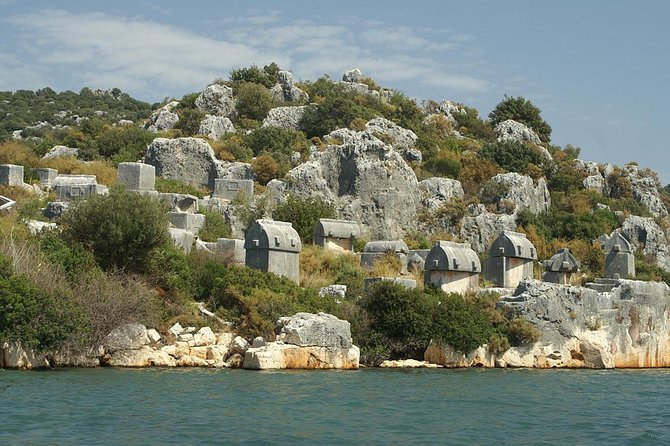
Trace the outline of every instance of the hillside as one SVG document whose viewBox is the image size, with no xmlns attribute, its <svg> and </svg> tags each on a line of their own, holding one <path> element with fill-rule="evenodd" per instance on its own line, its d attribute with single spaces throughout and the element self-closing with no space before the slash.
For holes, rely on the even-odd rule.
<svg viewBox="0 0 670 446">
<path fill-rule="evenodd" d="M 409 250 L 427 250 L 438 240 L 468 243 L 484 265 L 492 242 L 502 230 L 522 232 L 537 250 L 533 276 L 540 278 L 545 260 L 567 247 L 581 264 L 572 284 L 580 286 L 604 275 L 603 237 L 618 231 L 633 245 L 638 280 L 670 281 L 670 199 L 654 172 L 631 163 L 623 166 L 580 160 L 580 147 L 552 145 L 551 128 L 535 105 L 522 97 L 506 97 L 485 117 L 473 108 L 443 99 L 417 102 L 398 91 L 381 86 L 356 69 L 345 72 L 340 81 L 324 77 L 313 81 L 293 82 L 291 74 L 274 65 L 239 69 L 197 92 L 150 106 L 116 90 L 55 93 L 48 89 L 0 94 L 0 162 L 25 166 L 27 187 L 0 186 L 0 194 L 18 202 L 16 210 L 0 215 L 3 243 L 1 252 L 11 266 L 1 272 L 2 286 L 14 290 L 27 285 L 44 305 L 53 305 L 53 288 L 82 319 L 72 318 L 68 329 L 98 340 L 112 328 L 101 316 L 110 308 L 116 308 L 114 323 L 138 321 L 165 329 L 175 321 L 203 325 L 193 302 L 204 302 L 248 337 L 271 336 L 276 318 L 300 311 L 327 311 L 351 322 L 353 336 L 368 363 L 399 357 L 421 357 L 430 339 L 441 339 L 465 352 L 487 341 L 501 348 L 538 339 L 527 321 L 497 310 L 495 294 L 447 295 L 423 284 L 423 270 L 403 267 L 393 255 L 385 256 L 371 271 L 362 266 L 358 255 L 337 256 L 311 244 L 311 229 L 319 218 L 336 218 L 359 223 L 358 252 L 366 241 L 404 240 Z M 292 223 L 304 245 L 300 258 L 300 286 L 284 278 L 223 262 L 207 247 L 221 237 L 243 239 L 253 222 L 262 216 Z M 171 213 L 184 213 L 203 227 L 180 227 L 173 219 L 169 236 L 164 205 L 133 198 L 132 192 L 114 188 L 119 163 L 141 160 L 155 167 L 157 194 L 171 194 Z M 109 195 L 63 205 L 71 210 L 51 212 L 57 201 L 51 189 L 40 190 L 33 168 L 55 168 L 62 174 L 94 174 L 99 185 L 112 187 Z M 55 287 L 30 272 L 31 262 L 20 263 L 10 248 L 19 243 L 59 278 Z M 26 329 L 17 339 L 44 349 L 72 341 L 72 334 L 47 329 L 43 338 Z M 214 193 L 218 180 L 253 180 L 252 193 L 223 200 Z M 365 290 L 364 279 L 383 276 L 417 279 L 418 289 L 408 291 L 388 283 Z M 29 220 L 48 220 L 41 208 L 62 231 L 30 235 L 26 225 Z M 337 303 L 318 289 L 334 284 L 347 285 L 347 299 Z M 0 319 L 0 341 L 17 337 L 12 321 Z M 392 298 L 398 300 L 401 316 L 385 302 Z M 117 293 L 94 289 L 95 280 Z M 106 303 L 108 309 L 95 307 L 96 295 Z"/>
</svg>

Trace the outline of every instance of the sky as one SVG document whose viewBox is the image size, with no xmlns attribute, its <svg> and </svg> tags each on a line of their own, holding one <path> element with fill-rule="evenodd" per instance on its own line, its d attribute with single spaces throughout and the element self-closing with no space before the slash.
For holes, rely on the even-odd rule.
<svg viewBox="0 0 670 446">
<path fill-rule="evenodd" d="M 524 96 L 541 109 L 543 118 L 553 127 L 552 144 L 580 146 L 582 159 L 623 165 L 631 160 L 658 172 L 663 185 L 670 183 L 670 152 L 667 139 L 670 67 L 670 2 L 663 0 L 558 0 L 385 1 L 255 0 L 160 1 L 140 0 L 84 0 L 78 1 L 0 0 L 0 90 L 52 88 L 58 91 L 117 87 L 134 97 L 153 103 L 201 90 L 216 78 L 227 78 L 231 69 L 276 62 L 299 80 L 315 80 L 325 74 L 338 80 L 345 70 L 357 67 L 384 87 L 397 89 L 418 100 L 453 100 L 476 108 L 484 118 L 506 96 Z"/>
</svg>

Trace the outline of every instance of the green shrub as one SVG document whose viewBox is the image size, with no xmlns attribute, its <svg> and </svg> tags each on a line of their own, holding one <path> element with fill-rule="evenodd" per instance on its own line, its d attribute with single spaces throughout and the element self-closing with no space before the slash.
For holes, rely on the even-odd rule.
<svg viewBox="0 0 670 446">
<path fill-rule="evenodd" d="M 215 242 L 220 238 L 230 238 L 232 233 L 231 229 L 229 224 L 225 222 L 223 215 L 219 212 L 201 208 L 199 212 L 205 216 L 205 222 L 203 227 L 198 234 L 199 239 L 208 242 Z"/>
<path fill-rule="evenodd" d="M 276 160 L 287 164 L 293 152 L 297 152 L 304 154 L 308 150 L 309 144 L 303 133 L 295 130 L 271 126 L 269 127 L 262 127 L 255 130 L 244 136 L 244 142 L 252 151 L 255 157 L 264 154 L 269 154 Z"/>
<path fill-rule="evenodd" d="M 194 285 L 194 280 L 189 259 L 184 252 L 170 243 L 167 243 L 154 250 L 148 262 L 148 272 L 149 278 L 158 287 L 164 291 L 175 293 L 173 292 L 192 293 Z"/>
<path fill-rule="evenodd" d="M 550 125 L 543 120 L 540 114 L 541 110 L 523 97 L 507 97 L 497 105 L 494 110 L 489 114 L 489 118 L 493 126 L 503 121 L 511 119 L 524 124 L 535 131 L 542 142 L 549 142 L 552 130 Z"/>
<path fill-rule="evenodd" d="M 277 74 L 280 69 L 278 65 L 274 62 L 263 67 L 262 69 L 255 65 L 249 67 L 230 70 L 230 80 L 234 83 L 253 83 L 262 85 L 269 89 L 277 83 Z"/>
<path fill-rule="evenodd" d="M 116 163 L 123 162 L 134 162 L 143 157 L 146 151 L 147 146 L 152 142 L 155 137 L 153 133 L 134 125 L 113 127 L 113 126 L 105 127 L 103 131 L 95 137 L 95 142 L 99 154 L 104 157 L 112 160 Z"/>
<path fill-rule="evenodd" d="M 459 154 L 449 151 L 444 150 L 428 160 L 424 164 L 424 168 L 435 176 L 454 178 L 458 178 L 461 170 L 461 163 Z"/>
<path fill-rule="evenodd" d="M 42 351 L 59 347 L 69 339 L 76 336 L 86 329 L 85 321 L 80 310 L 75 304 L 71 296 L 45 290 L 30 284 L 28 280 L 21 276 L 12 276 L 8 277 L 0 277 L 0 343 L 9 341 L 20 342 L 24 348 L 30 348 Z"/>
<path fill-rule="evenodd" d="M 82 272 L 89 271 L 97 267 L 94 257 L 90 251 L 86 250 L 84 246 L 80 243 L 74 242 L 68 242 L 55 231 L 49 231 L 41 234 L 39 241 L 41 251 L 51 263 L 57 266 L 66 276 L 70 282 L 74 282 Z"/>
<path fill-rule="evenodd" d="M 192 108 L 180 108 L 176 110 L 179 119 L 174 128 L 180 130 L 181 130 L 183 136 L 191 136 L 199 134 L 200 125 L 206 114 L 204 111 Z"/>
<path fill-rule="evenodd" d="M 538 148 L 516 141 L 499 141 L 501 142 L 490 143 L 484 146 L 479 153 L 481 157 L 495 161 L 498 165 L 510 172 L 527 173 L 529 164 L 533 164 L 537 166 L 541 166 L 545 163 L 545 159 Z"/>
<path fill-rule="evenodd" d="M 242 118 L 257 120 L 263 120 L 274 104 L 273 98 L 269 90 L 264 86 L 259 84 L 247 82 L 242 82 L 237 87 L 235 91 L 236 101 L 236 107 L 237 115 Z"/>
<path fill-rule="evenodd" d="M 535 326 L 528 321 L 522 318 L 517 318 L 510 321 L 507 327 L 506 332 L 508 338 L 511 345 L 517 347 L 522 345 L 536 342 L 540 339 L 541 333 Z"/>
<path fill-rule="evenodd" d="M 273 217 L 275 220 L 291 222 L 304 243 L 312 243 L 312 237 L 313 229 L 317 222 L 321 218 L 335 218 L 336 214 L 333 204 L 329 203 L 318 197 L 308 197 L 306 198 L 290 195 L 286 202 L 277 206 L 273 213 Z"/>
<path fill-rule="evenodd" d="M 464 106 L 466 113 L 455 113 L 453 116 L 457 123 L 459 132 L 467 136 L 486 141 L 495 141 L 497 135 L 492 127 L 481 119 L 477 110 L 470 107 Z"/>
<path fill-rule="evenodd" d="M 121 188 L 113 188 L 107 196 L 95 195 L 90 197 L 85 201 L 78 202 L 64 214 L 62 220 L 63 235 L 70 243 L 81 243 L 92 252 L 99 265 L 105 270 L 117 268 L 135 272 L 145 271 L 152 251 L 170 241 L 166 209 L 162 203 L 148 196 L 131 192 Z"/>
</svg>

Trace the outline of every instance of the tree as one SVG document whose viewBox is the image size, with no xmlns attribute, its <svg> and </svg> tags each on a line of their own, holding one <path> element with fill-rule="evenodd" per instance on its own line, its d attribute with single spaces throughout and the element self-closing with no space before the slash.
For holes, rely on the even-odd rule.
<svg viewBox="0 0 670 446">
<path fill-rule="evenodd" d="M 494 126 L 501 122 L 511 119 L 524 124 L 536 132 L 542 142 L 549 142 L 552 130 L 550 125 L 540 117 L 541 110 L 523 97 L 507 97 L 499 103 L 489 115 L 490 122 Z"/>
<path fill-rule="evenodd" d="M 335 212 L 334 206 L 317 197 L 313 197 L 303 198 L 291 195 L 286 202 L 278 206 L 273 213 L 273 218 L 277 220 L 291 222 L 304 243 L 311 242 L 313 229 L 315 225 L 320 218 L 335 218 Z"/>
<path fill-rule="evenodd" d="M 236 109 L 239 117 L 261 121 L 265 117 L 273 105 L 273 99 L 269 90 L 262 85 L 248 82 L 243 82 L 236 88 L 236 100 L 237 98 Z"/>
<path fill-rule="evenodd" d="M 104 269 L 123 269 L 133 272 L 145 271 L 153 250 L 169 242 L 168 221 L 166 210 L 161 202 L 149 196 L 131 192 L 121 188 L 113 188 L 107 196 L 96 195 L 75 204 L 74 208 L 65 213 L 62 220 L 63 234 L 66 240 L 82 244 L 92 252 L 98 264 Z"/>
</svg>

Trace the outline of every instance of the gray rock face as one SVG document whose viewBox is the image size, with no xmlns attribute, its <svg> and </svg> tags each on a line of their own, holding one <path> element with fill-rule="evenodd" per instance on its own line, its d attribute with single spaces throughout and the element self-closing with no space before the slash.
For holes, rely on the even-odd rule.
<svg viewBox="0 0 670 446">
<path fill-rule="evenodd" d="M 634 216 L 629 216 L 623 221 L 621 231 L 636 250 L 642 249 L 642 252 L 647 256 L 652 256 L 656 259 L 656 264 L 667 271 L 670 271 L 670 251 L 666 235 L 662 228 L 657 224 L 653 218 L 649 218 Z"/>
<path fill-rule="evenodd" d="M 471 206 L 469 213 L 463 219 L 460 233 L 460 237 L 466 242 L 470 243 L 473 250 L 479 253 L 488 252 L 492 242 L 498 237 L 500 232 L 504 230 L 513 231 L 516 229 L 516 221 L 513 215 L 489 213 L 485 209 L 483 205 Z"/>
<path fill-rule="evenodd" d="M 227 133 L 235 132 L 235 128 L 229 118 L 207 114 L 200 124 L 198 133 L 202 135 L 206 135 L 215 140 L 219 139 Z"/>
<path fill-rule="evenodd" d="M 550 195 L 546 185 L 544 178 L 540 178 L 535 186 L 532 178 L 516 173 L 507 173 L 494 176 L 490 181 L 499 184 L 501 188 L 507 191 L 498 196 L 497 202 L 500 209 L 500 204 L 502 200 L 509 200 L 515 204 L 515 212 L 526 209 L 535 214 L 547 210 L 551 203 Z"/>
<path fill-rule="evenodd" d="M 172 111 L 179 105 L 179 101 L 172 101 L 152 113 L 146 126 L 146 129 L 153 132 L 158 132 L 173 129 L 179 120 L 178 115 Z"/>
<path fill-rule="evenodd" d="M 422 161 L 422 155 L 420 151 L 414 147 L 418 136 L 412 131 L 399 126 L 387 119 L 381 117 L 373 119 L 366 124 L 366 132 L 370 133 L 378 138 L 391 144 L 395 150 L 399 152 L 407 161 Z"/>
<path fill-rule="evenodd" d="M 452 179 L 434 177 L 422 181 L 418 184 L 421 202 L 425 210 L 429 212 L 434 212 L 446 204 L 455 199 L 462 199 L 465 195 L 460 181 Z"/>
<path fill-rule="evenodd" d="M 79 153 L 79 148 L 73 148 L 61 145 L 56 145 L 45 154 L 41 159 L 53 159 L 63 157 L 77 157 Z"/>
<path fill-rule="evenodd" d="M 657 179 L 651 176 L 651 172 L 645 173 L 639 169 L 637 165 L 629 164 L 623 168 L 623 175 L 629 179 L 633 188 L 633 195 L 636 200 L 647 207 L 654 217 L 668 217 L 668 211 L 661 199 L 659 190 L 660 186 Z"/>
<path fill-rule="evenodd" d="M 540 329 L 542 338 L 535 345 L 517 349 L 513 354 L 502 356 L 509 365 L 514 356 L 519 359 L 522 366 L 549 367 L 581 367 L 600 368 L 623 367 L 666 367 L 670 362 L 670 352 L 667 348 L 670 331 L 669 316 L 670 290 L 665 283 L 620 280 L 610 293 L 600 293 L 586 288 L 552 284 L 528 279 L 520 284 L 513 296 L 502 297 L 502 301 L 516 314 L 524 317 Z"/>
<path fill-rule="evenodd" d="M 331 144 L 322 152 L 316 152 L 312 154 L 311 160 L 296 167 L 287 174 L 287 191 L 302 196 L 319 196 L 328 201 L 334 202 L 340 219 L 360 222 L 364 237 L 379 239 L 390 239 L 401 238 L 406 230 L 416 226 L 416 208 L 418 201 L 418 182 L 413 171 L 406 163 L 398 152 L 366 131 L 358 132 L 346 129 L 339 129 L 324 137 Z"/>
<path fill-rule="evenodd" d="M 310 313 L 298 313 L 290 317 L 280 318 L 278 322 L 279 334 L 276 339 L 287 344 L 291 344 L 303 347 L 314 346 L 322 347 L 343 348 L 347 349 L 352 346 L 352 342 L 350 330 L 350 325 L 348 321 L 341 320 L 334 316 L 329 314 L 323 313 L 314 314 Z"/>
<path fill-rule="evenodd" d="M 448 100 L 445 100 L 440 103 L 439 108 L 440 112 L 447 118 L 452 125 L 457 125 L 457 121 L 455 117 L 456 113 L 457 114 L 465 115 L 467 113 L 465 109 L 462 105 L 456 103 Z"/>
<path fill-rule="evenodd" d="M 200 109 L 210 114 L 222 117 L 228 117 L 234 115 L 236 102 L 233 97 L 233 90 L 227 86 L 219 84 L 211 84 L 205 88 L 195 101 L 195 105 Z"/>
<path fill-rule="evenodd" d="M 112 331 L 106 338 L 104 342 L 104 347 L 106 351 L 111 352 L 122 350 L 136 350 L 141 348 L 151 342 L 148 336 L 147 330 L 145 326 L 140 324 L 125 324 Z"/>
<path fill-rule="evenodd" d="M 307 102 L 309 98 L 308 94 L 293 84 L 292 73 L 287 71 L 278 71 L 278 83 L 271 88 L 271 93 L 274 99 L 278 101 L 299 102 Z"/>
<path fill-rule="evenodd" d="M 507 120 L 496 124 L 495 131 L 498 136 L 498 141 L 509 141 L 528 142 L 536 144 L 540 144 L 540 139 L 534 131 L 522 123 L 512 120 Z"/>
<path fill-rule="evenodd" d="M 262 127 L 278 127 L 288 129 L 299 130 L 299 123 L 303 116 L 306 108 L 306 106 L 288 106 L 286 107 L 277 107 L 270 110 L 267 116 L 263 121 Z"/>
<path fill-rule="evenodd" d="M 349 70 L 345 71 L 345 72 L 342 77 L 342 81 L 346 82 L 355 83 L 359 83 L 363 79 L 363 75 L 360 69 L 356 68 Z"/>
<path fill-rule="evenodd" d="M 221 169 L 221 161 L 217 160 L 211 147 L 205 140 L 198 138 L 179 138 L 173 139 L 157 138 L 148 146 L 145 156 L 144 163 L 153 165 L 156 170 L 156 175 L 185 182 L 194 186 L 207 187 L 213 191 L 215 179 L 219 177 Z"/>
<path fill-rule="evenodd" d="M 224 179 L 252 180 L 254 179 L 254 175 L 253 168 L 250 163 L 236 162 L 232 162 L 228 163 L 222 162 L 221 167 L 219 171 L 219 178 Z"/>
<path fill-rule="evenodd" d="M 57 219 L 61 218 L 66 209 L 70 206 L 68 202 L 49 202 L 44 210 L 44 214 L 46 218 L 53 219 Z"/>
</svg>

